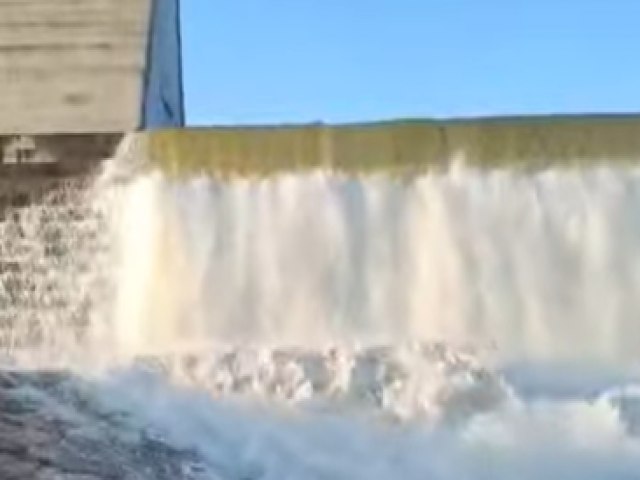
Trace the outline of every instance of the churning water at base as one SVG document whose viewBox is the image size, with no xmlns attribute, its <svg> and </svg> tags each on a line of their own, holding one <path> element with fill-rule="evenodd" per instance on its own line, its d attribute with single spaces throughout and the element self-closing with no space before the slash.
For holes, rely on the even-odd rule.
<svg viewBox="0 0 640 480">
<path fill-rule="evenodd" d="M 15 365 L 33 368 L 61 366 L 91 379 L 86 400 L 107 409 L 130 412 L 139 424 L 152 427 L 176 445 L 196 449 L 208 466 L 202 478 L 235 479 L 588 479 L 634 479 L 640 471 L 640 381 L 636 381 L 640 340 L 640 169 L 603 168 L 525 173 L 460 169 L 405 178 L 380 175 L 348 177 L 329 171 L 299 172 L 256 178 L 172 180 L 157 172 L 112 177 L 117 161 L 86 195 L 87 217 L 96 219 L 92 241 L 57 256 L 57 274 L 74 278 L 94 258 L 88 283 L 64 291 L 58 328 L 37 329 L 36 337 L 13 327 L 8 357 Z M 80 305 L 92 305 L 82 322 L 64 319 Z M 78 227 L 70 227 L 62 237 L 76 237 Z M 17 223 L 36 207 L 24 206 Z"/>
</svg>

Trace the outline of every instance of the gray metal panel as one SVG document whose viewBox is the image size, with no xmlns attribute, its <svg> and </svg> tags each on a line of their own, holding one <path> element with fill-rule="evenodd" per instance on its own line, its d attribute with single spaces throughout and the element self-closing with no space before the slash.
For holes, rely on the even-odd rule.
<svg viewBox="0 0 640 480">
<path fill-rule="evenodd" d="M 142 125 L 142 110 L 149 46 L 152 0 L 0 0 L 0 133 L 66 133 L 131 131 Z M 179 79 L 181 72 L 173 72 Z"/>
</svg>

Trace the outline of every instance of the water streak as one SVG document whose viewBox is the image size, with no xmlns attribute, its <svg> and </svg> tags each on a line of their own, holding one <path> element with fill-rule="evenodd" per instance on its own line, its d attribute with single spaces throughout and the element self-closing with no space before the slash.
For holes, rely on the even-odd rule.
<svg viewBox="0 0 640 480">
<path fill-rule="evenodd" d="M 211 341 L 227 344 L 310 346 L 333 344 L 388 344 L 424 341 L 478 349 L 502 360 L 597 361 L 628 365 L 637 362 L 640 324 L 637 320 L 640 276 L 640 170 L 603 168 L 583 171 L 548 171 L 536 174 L 463 170 L 402 180 L 383 177 L 347 178 L 324 172 L 280 175 L 272 178 L 219 180 L 202 178 L 180 183 L 152 174 L 135 180 L 122 191 L 124 214 L 119 225 L 120 265 L 116 320 L 121 348 L 136 352 Z"/>
</svg>

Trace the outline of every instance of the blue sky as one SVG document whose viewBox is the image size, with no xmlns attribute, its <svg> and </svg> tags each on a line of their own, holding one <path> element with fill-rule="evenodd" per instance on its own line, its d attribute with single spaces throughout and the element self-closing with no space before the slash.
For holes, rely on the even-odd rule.
<svg viewBox="0 0 640 480">
<path fill-rule="evenodd" d="M 182 0 L 183 39 L 187 116 L 190 124 L 286 123 L 318 121 L 343 122 L 401 117 L 443 117 L 515 114 L 640 111 L 640 0 Z"/>
</svg>

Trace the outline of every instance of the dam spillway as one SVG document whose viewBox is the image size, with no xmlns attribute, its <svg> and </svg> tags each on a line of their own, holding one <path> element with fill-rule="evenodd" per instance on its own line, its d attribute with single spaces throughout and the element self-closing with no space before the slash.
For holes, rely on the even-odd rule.
<svg viewBox="0 0 640 480">
<path fill-rule="evenodd" d="M 323 125 L 183 128 L 177 0 L 0 1 L 0 92 L 0 142 L 0 477 L 38 479 L 212 480 L 273 478 L 336 479 L 537 479 L 628 480 L 640 472 L 640 326 L 637 316 L 640 288 L 640 116 L 568 116 L 451 120 L 410 120 L 339 126 Z"/>
<path fill-rule="evenodd" d="M 6 295 L 25 285 L 18 275 L 29 277 L 31 314 L 6 297 L 5 324 L 26 326 L 10 330 L 12 347 L 29 344 L 35 339 L 58 347 L 66 332 L 54 325 L 74 325 L 69 334 L 85 341 L 91 315 L 107 319 L 113 348 L 131 353 L 167 349 L 180 337 L 185 344 L 197 337 L 229 342 L 281 340 L 296 346 L 309 331 L 321 342 L 443 342 L 492 350 L 501 359 L 529 358 L 548 361 L 594 361 L 634 363 L 638 329 L 632 314 L 636 289 L 633 242 L 640 121 L 631 116 L 453 121 L 404 121 L 343 126 L 300 126 L 161 130 L 128 134 L 112 160 L 80 174 L 68 165 L 82 165 L 82 137 L 66 136 L 66 144 L 77 146 L 59 162 L 31 165 L 57 169 L 24 176 L 26 164 L 4 165 L 11 178 L 5 187 L 3 274 Z M 101 269 L 104 278 L 91 281 L 111 285 L 110 310 L 86 311 L 104 293 L 69 287 L 69 281 L 87 271 L 90 256 L 119 269 Z M 67 252 L 51 265 L 64 265 L 66 282 L 58 289 L 50 279 L 38 286 L 38 273 L 48 276 L 46 264 L 28 268 L 11 253 L 20 245 L 42 264 L 44 252 Z M 56 186 L 48 196 L 16 187 L 22 184 L 56 184 L 48 178 L 67 178 L 74 199 L 56 208 Z M 121 179 L 101 194 L 118 192 L 110 225 L 105 231 L 104 205 L 96 206 L 95 181 L 111 176 Z M 64 307 L 47 322 L 20 322 L 16 318 L 44 316 L 45 298 Z M 27 219 L 48 218 L 59 207 L 62 221 L 19 226 Z M 112 156 L 121 137 L 115 136 L 103 146 L 102 157 Z M 77 214 L 77 203 L 89 203 Z"/>
<path fill-rule="evenodd" d="M 447 120 L 403 120 L 341 125 L 324 125 L 320 124 L 289 126 L 206 127 L 152 132 L 143 140 L 151 161 L 166 172 L 174 175 L 206 173 L 216 175 L 237 174 L 251 176 L 314 168 L 323 168 L 355 175 L 383 171 L 393 174 L 414 173 L 435 170 L 444 171 L 453 164 L 482 168 L 507 168 L 530 171 L 553 167 L 586 167 L 595 165 L 635 163 L 640 151 L 640 118 L 632 115 L 577 115 Z"/>
<path fill-rule="evenodd" d="M 275 341 L 297 346 L 310 331 L 318 342 L 437 342 L 476 347 L 503 360 L 590 361 L 633 364 L 639 332 L 632 312 L 637 284 L 634 251 L 639 121 L 634 117 L 583 117 L 575 118 L 494 119 L 462 122 L 396 122 L 347 126 L 306 126 L 163 130 L 130 134 L 114 159 L 104 164 L 111 175 L 120 178 L 109 194 L 118 191 L 109 233 L 112 251 L 106 262 L 119 268 L 103 273 L 112 283 L 111 309 L 99 313 L 111 322 L 106 328 L 119 349 L 130 353 L 172 349 L 171 344 L 209 338 L 225 343 Z M 81 298 L 69 287 L 66 303 L 81 311 L 94 293 Z M 17 346 L 42 335 L 42 328 L 29 328 L 12 339 Z M 35 208 L 37 201 L 7 210 L 8 223 L 24 209 Z M 96 255 L 89 245 L 72 248 L 71 257 Z M 99 214 L 89 224 L 105 230 Z M 88 325 L 69 316 L 66 325 Z M 16 261 L 6 257 L 4 264 L 15 269 Z M 89 238 L 106 235 L 95 230 Z"/>
<path fill-rule="evenodd" d="M 537 476 L 624 479 L 637 470 L 640 453 L 637 431 L 637 311 L 640 234 L 636 214 L 640 206 L 640 173 L 632 143 L 618 148 L 609 158 L 588 134 L 578 161 L 563 162 L 551 154 L 546 164 L 474 165 L 463 150 L 433 166 L 420 160 L 392 169 L 393 159 L 363 167 L 293 162 L 304 150 L 294 134 L 269 140 L 259 148 L 282 153 L 287 162 L 252 168 L 260 151 L 244 132 L 198 130 L 192 133 L 229 156 L 208 155 L 206 148 L 187 151 L 183 162 L 161 158 L 181 136 L 173 131 L 129 135 L 116 154 L 56 205 L 53 196 L 11 204 L 3 232 L 4 244 L 22 248 L 32 289 L 18 287 L 4 352 L 13 363 L 29 370 L 52 369 L 75 372 L 95 385 L 69 379 L 72 392 L 93 407 L 128 413 L 138 422 L 161 429 L 176 462 L 192 447 L 211 478 L 252 477 L 257 469 L 304 479 L 333 474 L 337 461 L 345 471 L 336 478 L 423 478 L 426 471 L 438 479 L 469 478 L 510 478 L 515 468 Z M 18 284 L 21 272 L 5 271 L 2 286 Z M 333 447 L 346 437 L 355 450 Z M 320 452 L 322 457 L 310 466 L 305 459 Z M 487 448 L 495 453 L 486 467 Z M 187 130 L 186 144 L 196 145 Z M 19 323 L 34 312 L 31 323 Z"/>
</svg>

